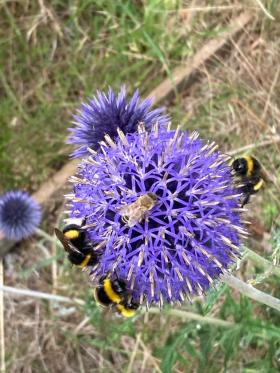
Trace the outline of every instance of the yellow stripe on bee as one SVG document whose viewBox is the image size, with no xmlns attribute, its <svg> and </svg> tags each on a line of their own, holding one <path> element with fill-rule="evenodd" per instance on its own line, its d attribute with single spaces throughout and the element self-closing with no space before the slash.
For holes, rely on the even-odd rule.
<svg viewBox="0 0 280 373">
<path fill-rule="evenodd" d="M 82 268 L 86 267 L 88 264 L 91 258 L 91 255 L 87 255 L 84 260 L 83 260 L 81 264 L 79 264 L 79 267 Z"/>
<path fill-rule="evenodd" d="M 117 304 L 121 302 L 121 298 L 114 290 L 112 286 L 112 284 L 110 279 L 105 279 L 103 285 L 104 286 L 104 290 L 109 299 L 113 302 Z"/>
<path fill-rule="evenodd" d="M 263 178 L 262 180 L 261 178 L 258 183 L 255 185 L 253 189 L 255 190 L 253 191 L 258 191 L 263 186 L 264 182 Z"/>
<path fill-rule="evenodd" d="M 78 230 L 72 229 L 71 230 L 64 232 L 64 236 L 69 240 L 78 238 L 80 234 L 80 232 Z"/>
<path fill-rule="evenodd" d="M 248 156 L 244 156 L 245 161 L 246 159 L 247 165 L 247 171 L 246 175 L 249 176 L 251 176 L 253 171 L 254 166 L 254 162 L 252 158 L 253 157 Z"/>
<path fill-rule="evenodd" d="M 132 309 L 129 309 L 124 306 L 120 304 L 119 304 L 116 306 L 119 313 L 123 316 L 129 318 L 129 317 L 133 317 L 135 315 L 136 311 Z"/>
</svg>

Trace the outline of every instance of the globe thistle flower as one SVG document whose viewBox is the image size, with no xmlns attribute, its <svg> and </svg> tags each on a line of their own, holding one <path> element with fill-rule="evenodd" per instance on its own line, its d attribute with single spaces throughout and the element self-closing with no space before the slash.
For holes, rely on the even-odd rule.
<svg viewBox="0 0 280 373">
<path fill-rule="evenodd" d="M 105 275 L 126 281 L 134 303 L 147 305 L 180 302 L 187 297 L 190 301 L 194 295 L 201 295 L 209 288 L 213 281 L 229 268 L 239 254 L 240 236 L 246 233 L 241 223 L 239 201 L 240 196 L 235 188 L 226 156 L 220 153 L 214 143 L 203 143 L 196 132 L 189 135 L 181 130 L 160 129 L 156 123 L 149 133 L 142 124 L 136 133 L 126 135 L 119 130 L 115 142 L 107 135 L 100 145 L 100 152 L 91 151 L 91 156 L 81 162 L 78 174 L 71 179 L 74 185 L 74 194 L 69 196 L 71 217 L 85 218 L 89 240 L 103 242 L 103 251 L 98 264 L 91 269 L 91 279 L 97 282 Z"/>
<path fill-rule="evenodd" d="M 34 233 L 35 229 L 39 225 L 41 218 L 41 211 L 40 207 L 29 194 L 23 191 L 18 190 L 8 192 L 0 197 L 0 230 L 4 235 L 7 239 L 14 240 L 20 240 L 26 238 Z"/>
<path fill-rule="evenodd" d="M 152 101 L 150 98 L 140 101 L 138 90 L 134 92 L 130 100 L 127 99 L 125 86 L 123 86 L 117 95 L 110 87 L 106 96 L 104 92 L 97 91 L 96 96 L 89 100 L 88 103 L 83 103 L 77 114 L 74 117 L 75 128 L 70 128 L 71 133 L 68 143 L 76 145 L 77 149 L 72 154 L 73 157 L 79 157 L 89 153 L 87 149 L 89 147 L 95 150 L 99 148 L 99 142 L 103 140 L 105 133 L 114 139 L 117 135 L 117 128 L 119 128 L 125 133 L 132 133 L 136 131 L 137 127 L 140 122 L 144 123 L 146 129 L 150 130 L 153 123 L 157 122 L 161 126 L 165 126 L 169 121 L 169 117 L 163 114 L 164 108 L 159 108 L 151 110 Z"/>
</svg>

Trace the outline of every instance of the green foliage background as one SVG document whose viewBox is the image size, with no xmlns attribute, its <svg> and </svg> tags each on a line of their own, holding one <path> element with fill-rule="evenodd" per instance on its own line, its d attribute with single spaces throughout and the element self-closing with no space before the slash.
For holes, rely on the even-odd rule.
<svg viewBox="0 0 280 373">
<path fill-rule="evenodd" d="M 247 35 L 253 35 L 253 41 L 263 48 L 253 68 L 252 81 L 263 78 L 264 92 L 241 75 L 236 67 L 216 59 L 202 81 L 167 104 L 175 123 L 182 123 L 188 128 L 199 131 L 203 137 L 212 137 L 226 150 L 237 149 L 248 143 L 261 141 L 265 135 L 279 131 L 279 79 L 271 90 L 274 74 L 270 76 L 279 61 L 280 12 L 278 0 L 261 2 L 276 19 L 271 21 L 260 8 L 257 1 L 190 1 L 160 0 L 140 1 L 69 0 L 7 1 L 0 1 L 0 148 L 1 192 L 15 188 L 23 188 L 32 192 L 67 161 L 70 147 L 64 143 L 72 114 L 82 101 L 99 89 L 116 88 L 125 83 L 130 94 L 136 87 L 144 97 L 166 77 L 172 78 L 172 71 L 195 53 L 204 43 L 227 29 L 229 20 L 245 9 L 253 13 L 255 18 Z M 6 275 L 11 285 L 34 286 L 39 290 L 51 291 L 51 266 L 58 265 L 58 293 L 85 299 L 86 307 L 78 308 L 68 317 L 69 309 L 51 309 L 44 303 L 40 305 L 40 323 L 38 327 L 44 336 L 50 331 L 55 340 L 54 349 L 50 349 L 44 339 L 31 352 L 28 346 L 33 339 L 24 320 L 33 320 L 35 309 L 15 303 L 7 318 L 6 355 L 8 371 L 61 372 L 60 355 L 69 361 L 64 371 L 99 372 L 245 372 L 278 372 L 280 368 L 280 315 L 275 311 L 250 301 L 220 284 L 209 293 L 205 301 L 183 306 L 182 310 L 202 317 L 200 321 L 179 317 L 168 308 L 160 314 L 138 315 L 135 320 L 121 320 L 101 313 L 92 302 L 92 290 L 88 285 L 84 276 L 75 272 L 63 258 L 61 248 L 52 246 L 50 256 L 44 259 L 45 250 L 50 250 L 51 239 L 40 238 L 27 249 L 28 254 L 17 251 L 6 263 L 13 266 L 13 275 Z M 260 149 L 258 155 L 273 180 L 268 189 L 253 208 L 254 215 L 264 224 L 270 249 L 258 247 L 259 254 L 279 265 L 280 231 L 276 220 L 280 210 L 279 193 L 279 148 Z M 246 280 L 251 280 L 267 292 L 280 297 L 279 278 L 255 263 L 242 261 L 239 273 Z M 260 119 L 267 100 L 267 115 L 263 118 L 266 128 L 258 127 L 246 107 Z M 252 70 L 245 54 L 240 70 L 245 66 L 252 75 Z M 17 332 L 26 331 L 23 344 L 16 339 Z M 87 327 L 77 332 L 75 328 L 85 319 Z M 54 218 L 45 223 L 47 231 L 54 223 Z M 235 130 L 228 129 L 227 123 L 231 123 Z M 220 319 L 227 322 L 223 325 L 219 324 Z M 240 101 L 245 107 L 240 109 Z"/>
</svg>

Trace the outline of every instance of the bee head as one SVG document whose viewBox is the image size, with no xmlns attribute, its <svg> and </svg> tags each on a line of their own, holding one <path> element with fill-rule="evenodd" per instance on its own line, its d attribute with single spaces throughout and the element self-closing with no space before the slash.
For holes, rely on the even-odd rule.
<svg viewBox="0 0 280 373">
<path fill-rule="evenodd" d="M 136 312 L 136 311 L 139 307 L 139 305 L 134 303 L 121 303 L 117 305 L 116 308 L 119 314 L 120 314 L 124 317 L 129 318 L 134 316 Z"/>
<path fill-rule="evenodd" d="M 248 167 L 247 162 L 245 158 L 239 158 L 235 160 L 234 161 L 232 165 L 233 170 L 239 175 L 246 175 Z"/>
<path fill-rule="evenodd" d="M 125 306 L 127 309 L 132 310 L 137 310 L 139 308 L 139 304 L 131 302 L 127 303 L 126 302 Z"/>
<path fill-rule="evenodd" d="M 116 293 L 120 295 L 125 295 L 127 292 L 126 284 L 123 280 L 117 279 L 111 281 L 112 285 L 113 288 Z"/>
<path fill-rule="evenodd" d="M 67 239 L 73 243 L 76 244 L 80 244 L 84 243 L 85 239 L 85 232 L 81 227 L 81 226 L 74 224 L 70 224 L 66 226 L 65 226 L 63 230 L 63 233 L 66 239 Z"/>
<path fill-rule="evenodd" d="M 154 193 L 150 192 L 148 192 L 147 195 L 148 196 L 155 202 L 157 201 L 157 197 Z"/>
</svg>

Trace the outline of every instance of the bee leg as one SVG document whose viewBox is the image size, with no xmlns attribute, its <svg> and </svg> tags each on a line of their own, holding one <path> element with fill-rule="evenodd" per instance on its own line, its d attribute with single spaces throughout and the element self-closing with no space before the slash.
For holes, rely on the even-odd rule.
<svg viewBox="0 0 280 373">
<path fill-rule="evenodd" d="M 246 193 L 241 203 L 241 207 L 243 208 L 244 206 L 245 205 L 249 203 L 250 199 L 250 195 L 251 195 L 250 193 Z"/>
<path fill-rule="evenodd" d="M 123 215 L 121 219 L 122 219 L 123 223 L 127 224 L 129 219 L 128 220 L 127 216 Z"/>
<path fill-rule="evenodd" d="M 79 252 L 75 252 L 73 253 L 69 253 L 68 255 L 68 259 L 72 264 L 73 265 L 80 265 L 83 261 L 85 259 L 85 255 Z"/>
</svg>

